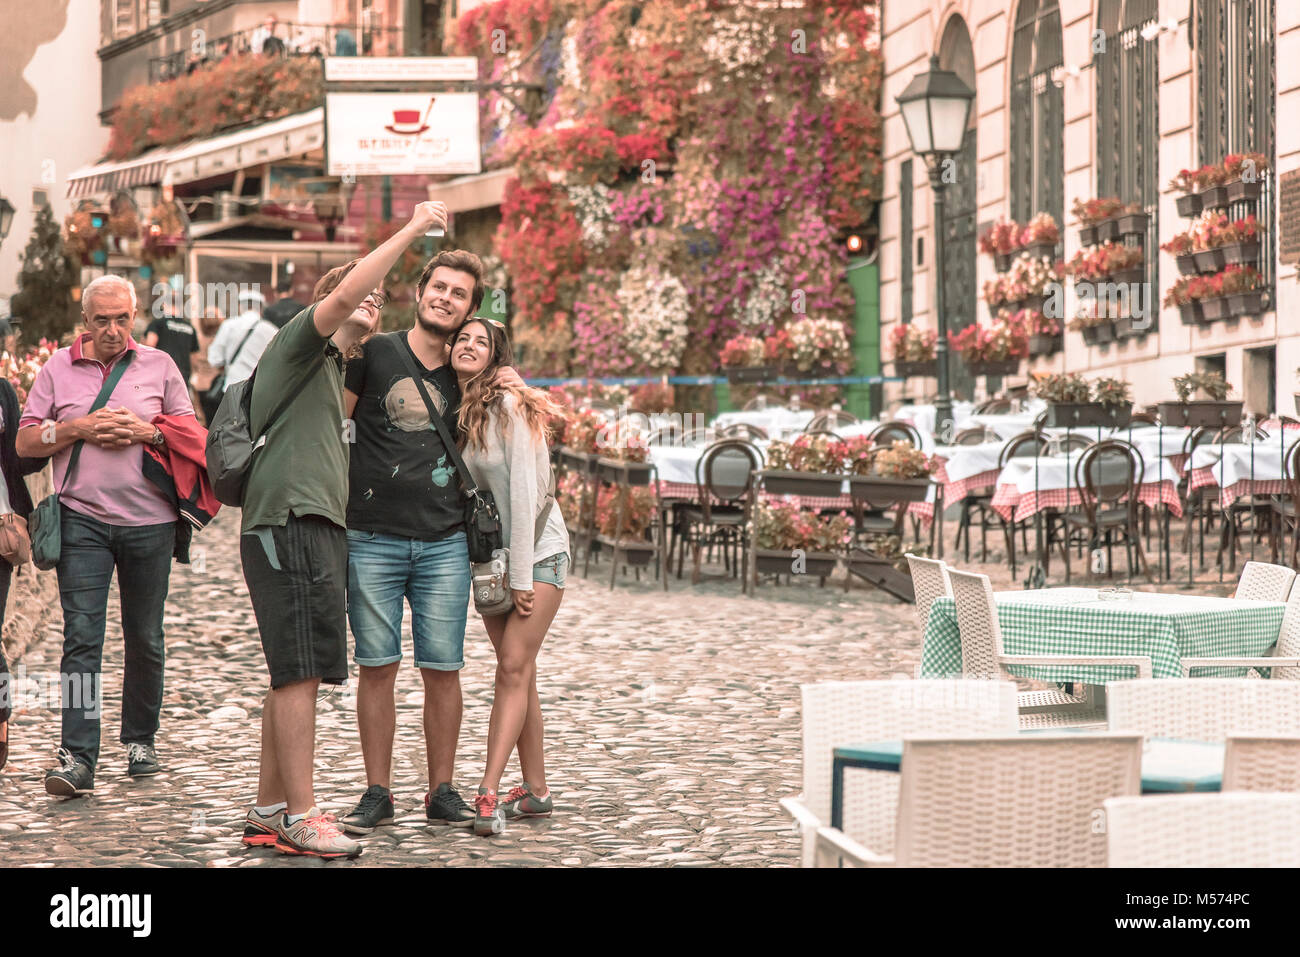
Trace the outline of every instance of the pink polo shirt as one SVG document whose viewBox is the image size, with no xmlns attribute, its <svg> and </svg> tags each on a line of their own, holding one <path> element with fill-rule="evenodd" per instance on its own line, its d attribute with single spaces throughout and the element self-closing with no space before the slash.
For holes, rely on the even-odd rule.
<svg viewBox="0 0 1300 957">
<path fill-rule="evenodd" d="M 65 421 L 87 415 L 111 368 L 129 351 L 137 352 L 106 404 L 109 408 L 125 407 L 148 423 L 159 415 L 194 415 L 187 388 L 173 360 L 165 352 L 128 340 L 128 348 L 106 366 L 82 349 L 90 346 L 90 334 L 84 334 L 70 347 L 57 350 L 35 377 L 18 427 L 39 426 L 45 420 Z M 156 485 L 141 474 L 145 447 L 137 442 L 123 450 L 108 450 L 85 441 L 72 480 L 61 492 L 60 500 L 70 508 L 105 523 L 122 526 L 142 526 L 176 521 L 178 513 Z M 61 490 L 73 445 L 54 455 L 54 490 Z"/>
</svg>

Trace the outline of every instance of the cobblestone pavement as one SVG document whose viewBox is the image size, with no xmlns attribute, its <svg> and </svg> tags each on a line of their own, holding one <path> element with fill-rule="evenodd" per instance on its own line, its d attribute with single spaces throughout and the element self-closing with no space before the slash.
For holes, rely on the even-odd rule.
<svg viewBox="0 0 1300 957">
<path fill-rule="evenodd" d="M 196 565 L 173 567 L 168 605 L 166 691 L 158 746 L 164 774 L 132 782 L 118 738 L 122 652 L 116 597 L 110 599 L 101 759 L 93 797 L 67 801 L 44 794 L 42 772 L 54 763 L 59 733 L 57 675 L 61 639 L 57 608 L 45 636 L 15 669 L 21 706 L 11 727 L 11 758 L 0 777 L 0 838 L 5 865 L 298 866 L 504 865 L 619 866 L 793 865 L 798 859 L 798 840 L 776 801 L 800 790 L 799 684 L 812 680 L 869 678 L 914 673 L 922 650 L 910 608 L 869 589 L 819 588 L 815 580 L 765 587 L 759 600 L 742 597 L 736 580 L 691 584 L 672 578 L 667 595 L 653 581 L 628 579 L 610 592 L 606 564 L 588 580 L 574 575 L 539 662 L 539 690 L 546 723 L 548 772 L 557 799 L 552 819 L 511 822 L 505 835 L 479 839 L 462 829 L 425 827 L 420 681 L 407 659 L 398 681 L 398 735 L 395 758 L 396 825 L 366 838 L 364 855 L 351 864 L 288 857 L 239 845 L 243 815 L 255 792 L 264 662 L 237 556 L 237 511 L 227 510 L 196 539 Z M 351 694 L 337 691 L 319 704 L 316 789 L 322 808 L 344 814 L 365 788 Z M 495 659 L 480 620 L 470 617 L 463 684 L 466 708 L 456 775 L 462 793 L 472 793 L 483 763 Z M 513 759 L 502 785 L 518 780 Z"/>
</svg>

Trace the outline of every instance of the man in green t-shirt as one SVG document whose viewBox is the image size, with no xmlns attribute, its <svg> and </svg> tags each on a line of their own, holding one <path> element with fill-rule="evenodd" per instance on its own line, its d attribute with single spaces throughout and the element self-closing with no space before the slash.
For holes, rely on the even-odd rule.
<svg viewBox="0 0 1300 957">
<path fill-rule="evenodd" d="M 250 432 L 260 436 L 270 416 L 290 394 L 295 397 L 272 423 L 250 471 L 243 501 L 241 559 L 271 678 L 262 718 L 261 770 L 256 802 L 247 816 L 243 842 L 249 845 L 273 845 L 282 852 L 331 858 L 357 856 L 362 850 L 317 809 L 313 789 L 316 693 L 320 683 L 337 684 L 347 681 L 346 632 L 348 438 L 343 429 L 342 380 L 343 353 L 377 328 L 384 297 L 380 287 L 386 274 L 407 247 L 435 227 L 446 228 L 447 214 L 443 203 L 418 203 L 409 223 L 366 257 L 330 271 L 317 283 L 313 304 L 279 330 L 260 358 L 252 388 Z"/>
</svg>

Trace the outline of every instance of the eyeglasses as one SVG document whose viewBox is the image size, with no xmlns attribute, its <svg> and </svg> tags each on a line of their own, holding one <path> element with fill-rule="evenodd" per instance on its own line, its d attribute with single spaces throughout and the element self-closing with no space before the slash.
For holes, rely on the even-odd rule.
<svg viewBox="0 0 1300 957">
<path fill-rule="evenodd" d="M 377 308 L 382 310 L 388 301 L 388 297 L 383 292 L 376 290 L 369 294 L 363 302 L 367 300 L 371 301 Z"/>
<path fill-rule="evenodd" d="M 124 328 L 128 328 L 133 324 L 133 320 L 130 316 L 114 317 L 109 317 L 97 316 L 87 320 L 87 325 L 97 330 L 106 330 L 110 325 L 114 325 Z"/>
</svg>

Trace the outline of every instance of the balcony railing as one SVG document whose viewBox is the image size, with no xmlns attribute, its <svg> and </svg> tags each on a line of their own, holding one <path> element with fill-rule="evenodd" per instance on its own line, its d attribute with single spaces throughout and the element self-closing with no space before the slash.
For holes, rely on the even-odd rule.
<svg viewBox="0 0 1300 957">
<path fill-rule="evenodd" d="M 164 82 L 230 56 L 262 55 L 267 56 L 402 56 L 402 30 L 398 27 L 368 27 L 359 31 L 347 26 L 278 23 L 272 35 L 263 26 L 206 41 L 200 52 L 193 47 L 160 57 L 150 58 L 149 75 L 151 83 Z"/>
</svg>

